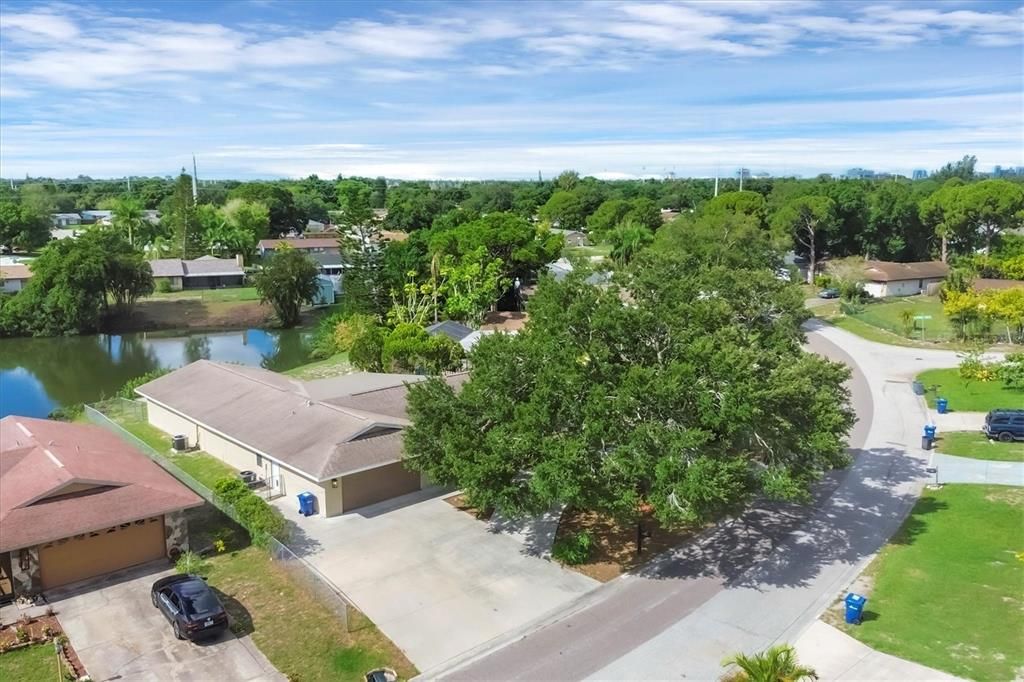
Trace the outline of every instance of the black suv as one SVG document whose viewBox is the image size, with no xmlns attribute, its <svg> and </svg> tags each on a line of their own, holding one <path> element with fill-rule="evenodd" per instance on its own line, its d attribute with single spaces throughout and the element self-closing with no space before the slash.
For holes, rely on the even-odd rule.
<svg viewBox="0 0 1024 682">
<path fill-rule="evenodd" d="M 1002 442 L 1011 442 L 1015 440 L 1024 440 L 1024 409 L 997 409 L 989 412 L 986 416 L 982 432 L 991 439 L 997 439 Z"/>
<path fill-rule="evenodd" d="M 219 635 L 228 625 L 228 617 L 220 602 L 203 578 L 193 575 L 174 575 L 162 579 L 153 584 L 151 591 L 152 603 L 161 611 L 171 624 L 176 638 L 194 640 Z"/>
</svg>

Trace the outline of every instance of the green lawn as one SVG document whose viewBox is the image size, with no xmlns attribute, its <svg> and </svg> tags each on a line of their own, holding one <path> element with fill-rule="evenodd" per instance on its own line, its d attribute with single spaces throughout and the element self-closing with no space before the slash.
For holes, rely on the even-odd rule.
<svg viewBox="0 0 1024 682">
<path fill-rule="evenodd" d="M 945 341 L 953 339 L 954 333 L 943 311 L 941 302 L 937 296 L 923 296 L 919 295 L 889 299 L 876 303 L 871 303 L 863 306 L 863 311 L 855 317 L 871 325 L 905 336 L 901 313 L 908 311 L 914 315 L 930 316 L 932 319 L 916 321 L 911 338 L 918 340 L 922 339 L 931 341 L 940 340 Z"/>
<path fill-rule="evenodd" d="M 226 607 L 232 617 L 233 626 L 251 634 L 253 641 L 277 669 L 291 679 L 307 682 L 362 680 L 367 671 L 382 666 L 393 668 L 406 680 L 418 672 L 396 646 L 371 623 L 358 613 L 350 612 L 350 633 L 319 597 L 290 575 L 286 563 L 273 561 L 266 551 L 254 546 L 212 557 L 209 584 L 228 596 Z"/>
<path fill-rule="evenodd" d="M 1024 462 L 1024 442 L 1003 443 L 996 441 L 991 441 L 983 434 L 979 432 L 950 432 L 944 434 L 940 433 L 936 442 L 935 449 L 940 452 L 945 454 L 976 459 L 995 461 Z"/>
<path fill-rule="evenodd" d="M 234 477 L 238 472 L 218 458 L 201 451 L 197 451 L 185 453 L 174 453 L 170 448 L 170 436 L 162 431 L 145 422 L 122 420 L 118 422 L 121 426 L 140 439 L 208 488 L 212 489 L 217 481 L 224 477 Z"/>
<path fill-rule="evenodd" d="M 986 412 L 993 409 L 1004 408 L 1018 408 L 1024 405 L 1024 390 L 1007 388 L 1001 381 L 982 382 L 978 381 L 965 382 L 959 375 L 958 368 L 928 370 L 918 375 L 917 379 L 929 390 L 934 384 L 939 386 L 937 393 L 949 401 L 949 409 L 953 411 L 963 411 Z M 926 399 L 930 407 L 934 407 L 936 392 L 927 390 Z"/>
<path fill-rule="evenodd" d="M 0 680 L 15 682 L 50 682 L 63 678 L 59 675 L 57 655 L 52 643 L 44 643 L 30 646 L 0 654 Z"/>
<path fill-rule="evenodd" d="M 606 257 L 610 256 L 612 248 L 611 244 L 607 243 L 601 243 L 588 246 L 567 246 L 563 248 L 562 255 L 566 257 L 579 257 L 588 258 L 592 256 L 599 256 Z"/>
<path fill-rule="evenodd" d="M 293 368 L 284 372 L 286 374 L 302 380 L 311 380 L 332 377 L 353 372 L 354 368 L 349 361 L 347 353 L 338 353 L 327 359 L 313 362 Z"/>
<path fill-rule="evenodd" d="M 231 288 L 186 290 L 163 293 L 156 292 L 149 298 L 164 300 L 197 299 L 207 302 L 226 302 L 249 301 L 259 301 L 259 296 L 254 287 L 235 287 Z"/>
<path fill-rule="evenodd" d="M 866 575 L 874 582 L 868 593 L 864 622 L 858 626 L 842 625 L 849 634 L 875 649 L 972 680 L 1014 680 L 1024 668 L 1024 534 L 1024 489 L 1000 486 L 948 485 L 939 490 L 926 490 L 899 532 L 870 565 Z"/>
</svg>

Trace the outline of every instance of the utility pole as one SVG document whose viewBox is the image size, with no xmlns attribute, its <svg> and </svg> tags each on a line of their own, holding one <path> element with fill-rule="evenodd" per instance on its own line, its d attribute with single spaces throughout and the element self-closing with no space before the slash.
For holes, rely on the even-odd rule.
<svg viewBox="0 0 1024 682">
<path fill-rule="evenodd" d="M 198 203 L 197 173 L 196 159 L 193 153 L 193 165 L 192 188 L 193 197 L 194 205 Z"/>
<path fill-rule="evenodd" d="M 739 172 L 739 191 L 742 192 L 743 190 L 743 182 L 744 170 L 742 167 Z"/>
<path fill-rule="evenodd" d="M 717 197 L 719 193 L 719 179 L 717 171 L 716 172 L 714 188 L 714 197 Z"/>
</svg>

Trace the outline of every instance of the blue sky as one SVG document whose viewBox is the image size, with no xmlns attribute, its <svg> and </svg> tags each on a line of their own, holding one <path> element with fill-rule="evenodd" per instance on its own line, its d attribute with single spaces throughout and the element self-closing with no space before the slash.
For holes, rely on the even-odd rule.
<svg viewBox="0 0 1024 682">
<path fill-rule="evenodd" d="M 512 178 L 549 176 L 567 168 L 605 178 L 729 174 L 740 166 L 773 173 L 816 174 L 858 166 L 907 173 L 975 153 L 981 167 L 1024 165 L 1024 5 L 1020 2 L 854 2 L 707 0 L 692 2 L 427 2 L 377 3 L 258 0 L 227 2 L 37 4 L 5 0 L 0 11 L 0 176 L 171 175 L 197 154 L 201 176 L 238 178 L 361 175 L 403 178 Z"/>
</svg>

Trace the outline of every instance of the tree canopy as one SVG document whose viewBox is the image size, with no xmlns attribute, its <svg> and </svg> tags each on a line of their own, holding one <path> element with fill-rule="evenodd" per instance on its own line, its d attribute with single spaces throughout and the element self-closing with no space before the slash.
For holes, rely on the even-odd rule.
<svg viewBox="0 0 1024 682">
<path fill-rule="evenodd" d="M 845 464 L 845 437 L 854 420 L 843 383 L 849 375 L 847 368 L 802 351 L 800 325 L 806 316 L 798 289 L 778 281 L 770 271 L 713 267 L 695 271 L 684 259 L 645 255 L 610 287 L 587 285 L 584 273 L 574 273 L 561 282 L 546 279 L 531 302 L 529 325 L 516 336 L 496 335 L 482 339 L 472 352 L 470 377 L 458 393 L 440 379 L 410 386 L 409 410 L 413 425 L 404 434 L 408 463 L 441 484 L 461 487 L 474 505 L 500 508 L 505 513 L 536 513 L 561 503 L 633 520 L 647 507 L 664 523 L 698 523 L 719 517 L 761 494 L 780 499 L 805 499 L 810 485 L 826 470 Z"/>
<path fill-rule="evenodd" d="M 303 253 L 284 244 L 276 249 L 269 262 L 252 277 L 262 302 L 271 302 L 282 327 L 289 328 L 299 324 L 302 303 L 312 303 L 319 287 L 318 278 L 318 268 L 315 262 Z"/>
</svg>

